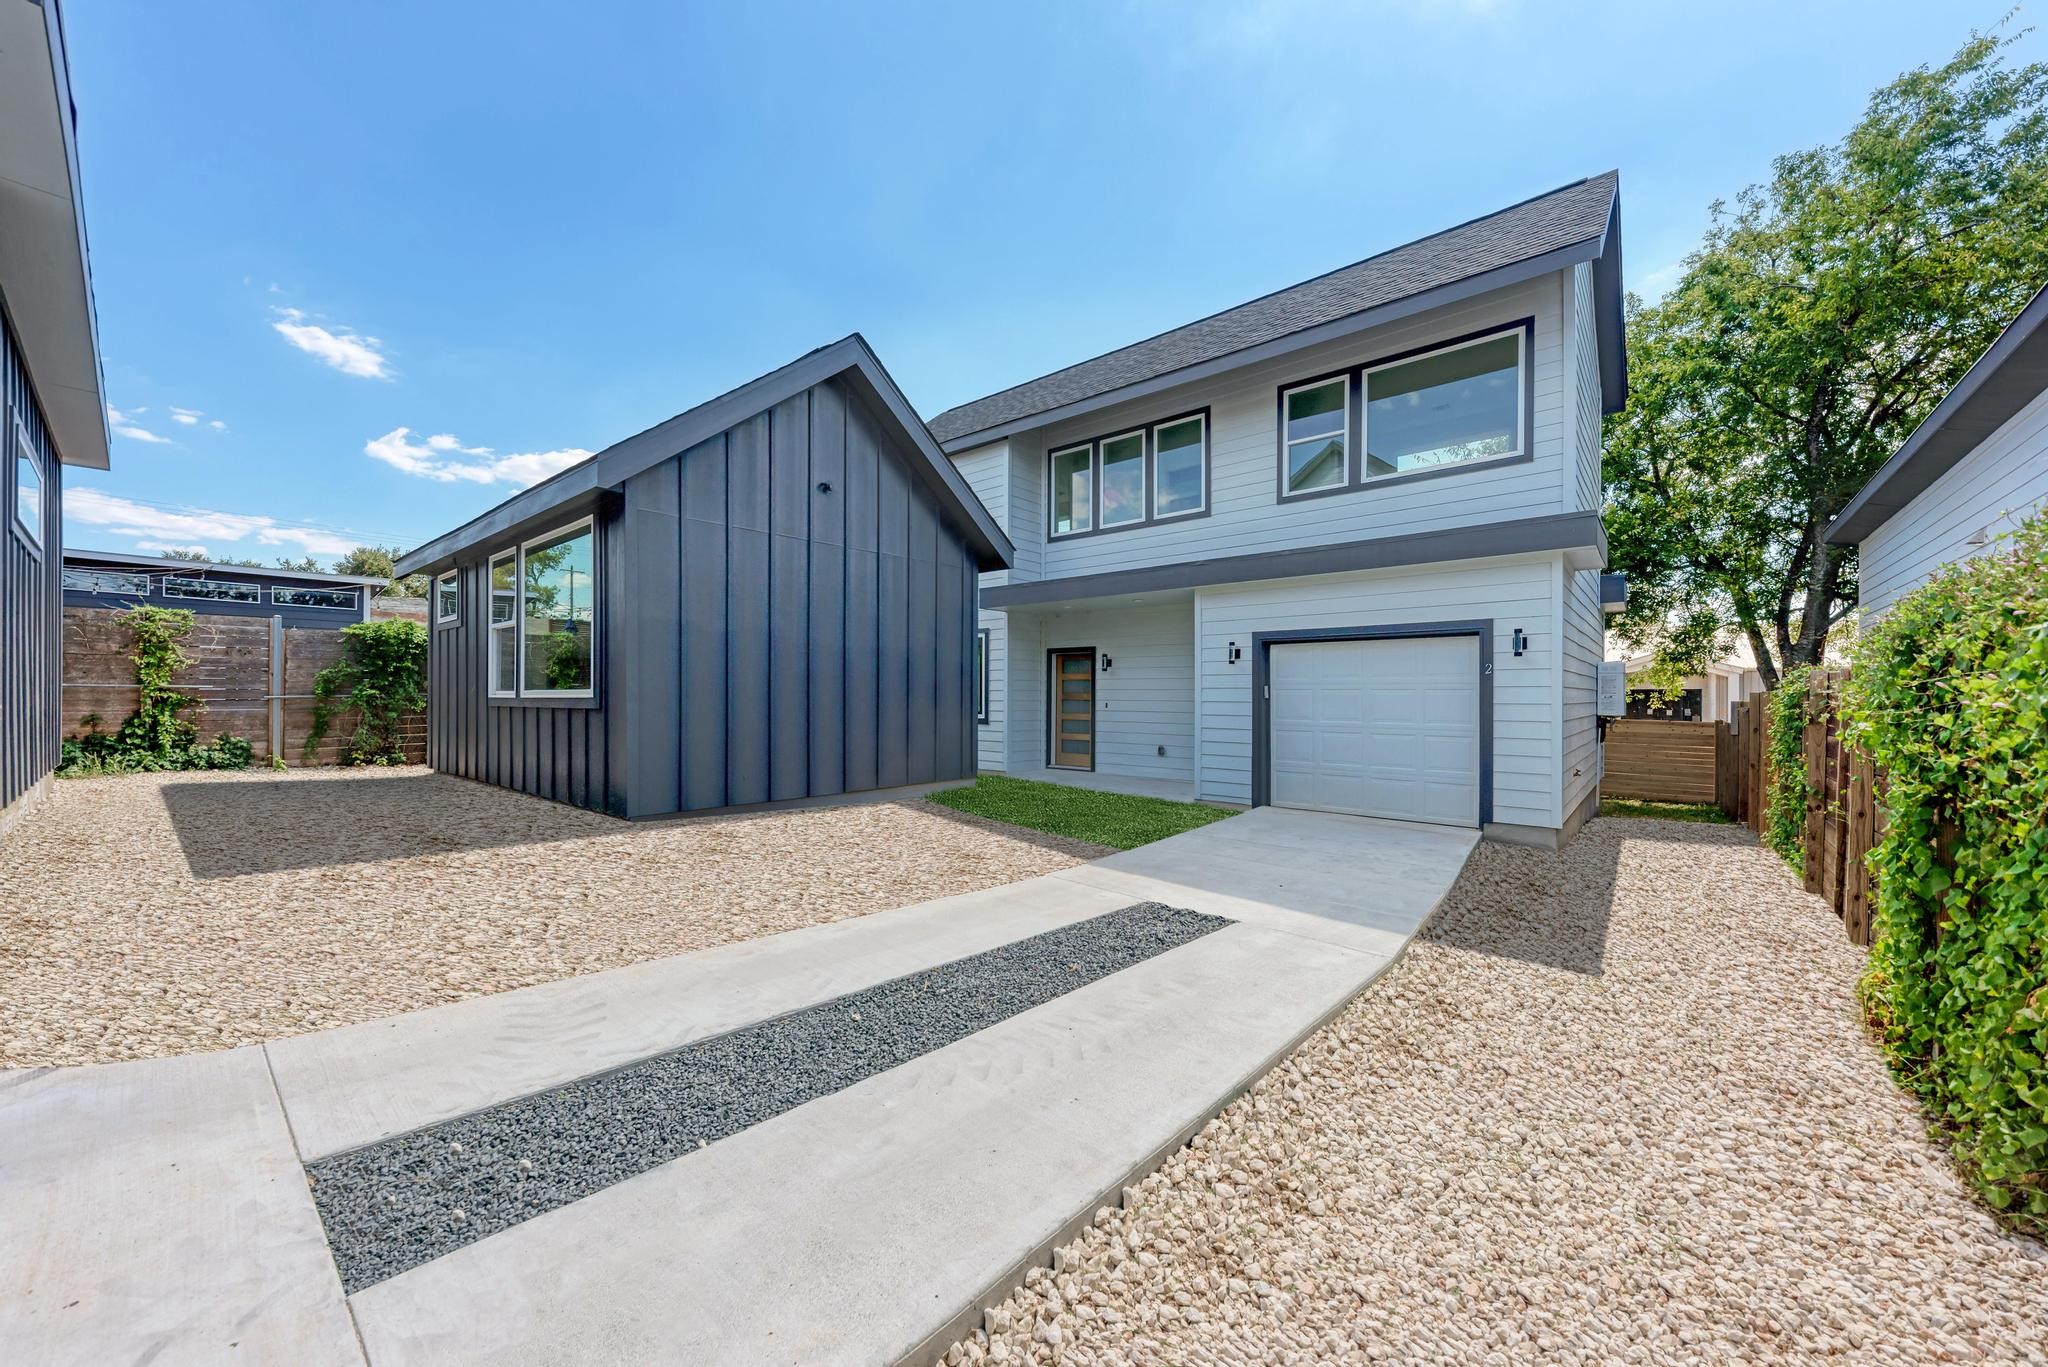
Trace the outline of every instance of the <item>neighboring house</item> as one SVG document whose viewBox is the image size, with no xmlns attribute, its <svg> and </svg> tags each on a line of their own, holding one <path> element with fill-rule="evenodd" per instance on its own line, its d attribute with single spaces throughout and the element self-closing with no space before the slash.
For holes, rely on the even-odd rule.
<svg viewBox="0 0 2048 1367">
<path fill-rule="evenodd" d="M 40 799 L 59 756 L 61 654 L 60 551 L 62 533 L 60 465 L 107 469 L 109 452 L 88 257 L 78 185 L 73 113 L 60 11 L 55 0 L 0 0 L 0 831 L 11 825 Z"/>
<path fill-rule="evenodd" d="M 1013 568 L 983 576 L 980 767 L 1241 804 L 1273 804 L 1478 827 L 1497 837 L 1556 846 L 1597 807 L 1596 670 L 1603 656 L 1600 418 L 1625 402 L 1618 178 L 1609 172 L 938 415 L 929 425 L 1017 546 Z"/>
<path fill-rule="evenodd" d="M 1740 643 L 1725 656 L 1709 664 L 1704 674 L 1683 676 L 1675 690 L 1646 686 L 1639 678 L 1653 667 L 1654 654 L 1646 651 L 1626 658 L 1625 667 L 1628 678 L 1626 716 L 1633 719 L 1653 719 L 1695 722 L 1732 722 L 1735 705 L 1766 690 L 1746 643 Z"/>
<path fill-rule="evenodd" d="M 133 555 L 125 553 L 67 549 L 63 553 L 63 605 L 67 608 L 119 609 L 142 605 L 187 609 L 200 614 L 247 617 L 281 617 L 288 628 L 334 629 L 370 619 L 370 599 L 388 583 L 381 577 L 294 571 Z"/>
<path fill-rule="evenodd" d="M 433 575 L 428 760 L 438 770 L 632 818 L 762 804 L 967 778 L 974 773 L 975 576 L 1008 566 L 1012 548 L 861 338 L 856 334 L 607 449 L 401 558 L 398 573 Z"/>
<path fill-rule="evenodd" d="M 1942 566 L 1999 549 L 2028 515 L 2048 504 L 2048 288 L 2035 297 L 1832 523 L 1825 537 L 1830 544 L 1858 546 L 1859 611 L 1865 625 Z"/>
</svg>

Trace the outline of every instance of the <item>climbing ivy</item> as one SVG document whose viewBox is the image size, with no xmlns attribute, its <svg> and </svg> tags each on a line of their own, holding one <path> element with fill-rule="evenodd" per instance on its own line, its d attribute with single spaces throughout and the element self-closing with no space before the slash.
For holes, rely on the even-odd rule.
<svg viewBox="0 0 2048 1367">
<path fill-rule="evenodd" d="M 2011 551 L 1953 567 L 1894 605 L 1858 644 L 1845 697 L 1846 738 L 1869 754 L 1886 778 L 1880 801 L 1886 827 L 1872 853 L 1875 940 L 1862 986 L 1863 998 L 1901 1081 L 1924 1099 L 1962 1167 L 1990 1204 L 2038 1236 L 2048 1236 L 2048 855 L 2048 519 L 2037 518 L 2021 529 Z"/>
<path fill-rule="evenodd" d="M 1797 872 L 1803 873 L 1805 816 L 1810 778 L 1805 767 L 1804 746 L 1805 715 L 1810 686 L 1810 671 L 1803 667 L 1785 672 L 1778 687 L 1767 694 L 1767 743 L 1771 768 L 1771 789 L 1768 795 L 1764 839 Z"/>
<path fill-rule="evenodd" d="M 180 644 L 194 628 L 195 616 L 191 610 L 138 606 L 125 610 L 119 618 L 130 631 L 139 698 L 137 708 L 112 735 L 100 731 L 97 713 L 82 718 L 84 733 L 65 739 L 59 774 L 67 777 L 146 771 L 243 768 L 253 759 L 253 749 L 246 740 L 223 733 L 211 745 L 199 744 L 197 726 L 182 715 L 199 700 L 173 686 L 173 675 L 193 663 Z"/>
<path fill-rule="evenodd" d="M 337 715 L 350 710 L 358 715 L 357 727 L 342 756 L 346 764 L 401 764 L 406 761 L 401 730 L 405 718 L 426 708 L 425 669 L 428 639 L 425 625 L 406 619 L 387 619 L 343 627 L 344 658 L 317 674 L 314 684 L 316 705 L 304 752 L 311 758 Z"/>
</svg>

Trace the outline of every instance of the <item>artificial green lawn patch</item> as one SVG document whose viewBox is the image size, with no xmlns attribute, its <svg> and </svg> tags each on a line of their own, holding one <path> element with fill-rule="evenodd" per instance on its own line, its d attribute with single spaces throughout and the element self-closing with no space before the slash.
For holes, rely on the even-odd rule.
<svg viewBox="0 0 2048 1367">
<path fill-rule="evenodd" d="M 1712 824 L 1727 824 L 1729 818 L 1712 804 L 1658 802 L 1623 798 L 1602 798 L 1598 815 L 1613 817 L 1654 818 Z"/>
<path fill-rule="evenodd" d="M 1231 810 L 1197 804 L 1077 788 L 998 775 L 981 775 L 973 785 L 930 794 L 926 800 L 981 817 L 1119 849 L 1130 849 L 1232 816 Z"/>
</svg>

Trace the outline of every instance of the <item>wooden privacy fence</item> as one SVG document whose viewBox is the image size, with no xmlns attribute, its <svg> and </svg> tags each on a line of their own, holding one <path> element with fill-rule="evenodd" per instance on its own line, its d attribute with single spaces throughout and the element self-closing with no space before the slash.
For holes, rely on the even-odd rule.
<svg viewBox="0 0 2048 1367">
<path fill-rule="evenodd" d="M 1717 801 L 1717 757 L 1715 728 L 1696 722 L 1614 719 L 1607 724 L 1601 791 L 1606 796 L 1665 802 L 1704 803 Z"/>
<path fill-rule="evenodd" d="M 1869 759 L 1842 741 L 1839 705 L 1847 670 L 1816 669 L 1809 672 L 1800 757 L 1806 788 L 1799 839 L 1805 889 L 1826 898 L 1843 921 L 1850 941 L 1867 946 L 1871 941 L 1872 889 L 1867 856 L 1882 835 L 1883 823 L 1876 799 L 1882 778 Z M 1734 722 L 1715 724 L 1718 780 L 1715 801 L 1724 813 L 1762 835 L 1767 834 L 1772 778 L 1769 750 L 1769 694 L 1737 703 Z"/>
<path fill-rule="evenodd" d="M 249 741 L 259 762 L 268 762 L 274 753 L 291 765 L 339 763 L 354 725 L 351 716 L 338 717 L 310 760 L 304 750 L 313 719 L 313 681 L 319 672 L 343 657 L 344 641 L 338 630 L 287 628 L 269 618 L 199 614 L 181 647 L 194 662 L 172 678 L 174 687 L 199 699 L 201 706 L 186 713 L 207 742 L 223 732 Z M 98 716 L 100 729 L 111 732 L 138 707 L 132 635 L 116 609 L 66 607 L 64 611 L 62 734 L 68 738 L 82 732 L 87 715 Z M 424 713 L 406 720 L 403 733 L 408 761 L 423 764 L 426 732 Z"/>
</svg>

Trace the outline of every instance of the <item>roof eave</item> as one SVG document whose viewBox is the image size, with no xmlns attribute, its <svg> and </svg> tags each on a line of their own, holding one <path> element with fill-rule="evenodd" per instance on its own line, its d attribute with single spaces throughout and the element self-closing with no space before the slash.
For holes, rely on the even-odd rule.
<svg viewBox="0 0 2048 1367">
<path fill-rule="evenodd" d="M 1618 281 L 1618 237 L 1603 233 L 1542 254 L 1413 294 L 1310 328 L 1060 406 L 944 440 L 939 444 L 949 455 L 969 450 L 1018 433 L 1035 429 L 1359 333 L 1488 292 L 1505 288 L 1588 261 L 1596 262 L 1611 248 L 1616 258 L 1615 273 Z M 1617 293 L 1614 326 L 1619 329 L 1619 297 Z M 1608 351 L 1603 337 L 1603 359 Z"/>
<path fill-rule="evenodd" d="M 2048 287 L 2039 292 L 1835 518 L 1823 536 L 1826 544 L 1858 545 L 1996 431 L 2048 385 Z"/>
</svg>

